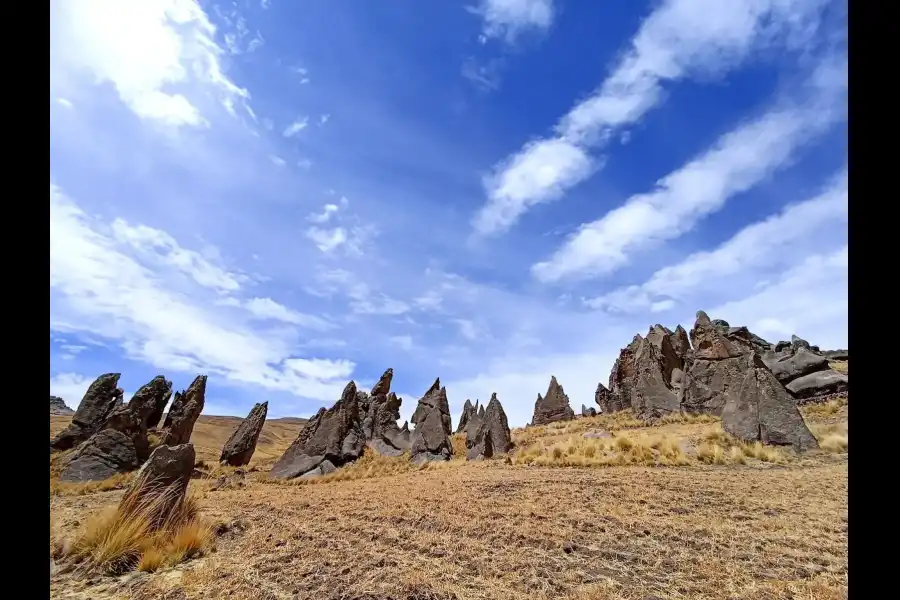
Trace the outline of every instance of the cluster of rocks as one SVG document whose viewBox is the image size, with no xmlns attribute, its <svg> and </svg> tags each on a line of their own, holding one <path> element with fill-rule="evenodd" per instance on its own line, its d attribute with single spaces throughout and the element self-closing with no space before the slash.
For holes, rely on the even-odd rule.
<svg viewBox="0 0 900 600">
<path fill-rule="evenodd" d="M 50 395 L 50 407 L 49 411 L 51 416 L 66 416 L 73 415 L 75 411 L 68 407 L 63 399 L 59 397 Z"/>
<path fill-rule="evenodd" d="M 539 392 L 536 402 L 532 421 L 532 425 L 543 425 L 558 421 L 570 420 L 575 418 L 574 412 L 570 406 L 568 397 L 565 393 L 563 388 L 558 382 L 555 376 L 551 376 L 551 380 L 546 392 L 543 397 Z"/>
<path fill-rule="evenodd" d="M 413 463 L 420 464 L 430 461 L 450 460 L 453 453 L 451 438 L 453 432 L 447 392 L 438 378 L 419 400 L 411 418 L 413 429 L 405 422 L 402 427 L 397 425 L 402 399 L 390 391 L 393 375 L 393 369 L 387 369 L 369 393 L 357 389 L 355 382 L 348 383 L 338 401 L 329 409 L 322 408 L 303 428 L 296 439 L 273 466 L 269 476 L 284 479 L 317 477 L 331 472 L 361 457 L 367 447 L 382 455 L 397 457 L 408 453 Z M 508 451 L 512 446 L 510 432 L 505 413 L 494 393 L 486 409 L 466 401 L 457 432 L 465 432 L 467 437 L 467 458 L 474 460 L 488 458 Z"/>
<path fill-rule="evenodd" d="M 196 422 L 204 407 L 207 379 L 205 375 L 197 376 L 185 391 L 173 393 L 172 382 L 159 375 L 137 390 L 127 404 L 123 402 L 123 392 L 118 386 L 120 373 L 108 373 L 97 378 L 88 389 L 67 427 L 50 442 L 50 453 L 73 450 L 67 457 L 60 473 L 60 480 L 74 482 L 106 479 L 117 474 L 133 471 L 145 464 L 155 446 L 171 448 L 188 444 Z M 222 463 L 239 466 L 247 464 L 252 456 L 266 416 L 267 402 L 256 406 L 223 447 L 221 458 Z M 172 402 L 167 414 L 165 410 L 171 398 Z"/>
</svg>

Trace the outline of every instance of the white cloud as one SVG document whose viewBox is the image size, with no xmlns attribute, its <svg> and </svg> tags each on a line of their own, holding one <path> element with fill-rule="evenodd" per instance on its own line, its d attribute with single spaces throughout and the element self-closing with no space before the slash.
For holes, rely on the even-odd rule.
<svg viewBox="0 0 900 600">
<path fill-rule="evenodd" d="M 330 114 L 322 114 L 319 119 L 319 124 L 321 125 L 325 125 L 323 124 L 327 123 L 330 118 Z"/>
<path fill-rule="evenodd" d="M 477 325 L 473 321 L 466 319 L 456 319 L 456 323 L 459 328 L 460 335 L 470 341 L 476 341 L 479 337 L 480 331 Z"/>
<path fill-rule="evenodd" d="M 586 152 L 588 148 L 604 144 L 613 131 L 640 120 L 646 112 L 662 102 L 662 83 L 700 75 L 723 72 L 737 65 L 760 46 L 787 42 L 790 46 L 802 48 L 808 34 L 814 30 L 821 9 L 828 0 L 733 0 L 725 3 L 714 0 L 667 0 L 644 20 L 628 49 L 596 92 L 572 108 L 556 125 L 556 136 L 528 143 L 522 150 L 498 164 L 493 175 L 484 181 L 489 199 L 472 221 L 476 232 L 485 235 L 500 233 L 509 228 L 534 205 L 558 199 L 565 191 L 586 179 L 599 167 Z"/>
<path fill-rule="evenodd" d="M 283 132 L 283 136 L 287 138 L 295 136 L 302 131 L 308 127 L 308 119 L 307 115 L 302 117 L 299 117 L 288 126 Z"/>
<path fill-rule="evenodd" d="M 56 101 L 59 104 L 68 108 L 73 108 L 73 103 L 69 100 L 65 98 L 57 98 Z"/>
<path fill-rule="evenodd" d="M 411 336 L 407 335 L 402 335 L 398 336 L 392 336 L 387 339 L 393 345 L 405 351 L 409 351 L 412 350 L 414 344 Z"/>
<path fill-rule="evenodd" d="M 50 378 L 50 387 L 49 394 L 55 396 L 62 398 L 69 407 L 76 410 L 89 386 L 92 382 L 83 375 L 78 373 L 60 373 Z"/>
<path fill-rule="evenodd" d="M 584 278 L 608 274 L 628 263 L 631 255 L 689 231 L 705 216 L 720 209 L 729 198 L 750 189 L 778 170 L 790 165 L 796 153 L 846 114 L 846 61 L 838 64 L 827 63 L 821 68 L 843 70 L 844 78 L 812 77 L 808 96 L 797 102 L 780 103 L 761 116 L 724 135 L 708 150 L 658 182 L 655 190 L 631 197 L 627 202 L 596 221 L 583 225 L 546 261 L 535 264 L 532 268 L 534 276 L 545 283 L 567 278 Z"/>
<path fill-rule="evenodd" d="M 352 362 L 314 359 L 315 370 L 293 354 L 298 335 L 292 328 L 268 329 L 261 335 L 233 315 L 214 310 L 215 298 L 204 298 L 204 286 L 187 286 L 172 277 L 164 252 L 161 259 L 143 264 L 130 254 L 132 247 L 107 233 L 105 228 L 87 215 L 52 183 L 50 189 L 50 281 L 51 303 L 50 330 L 64 333 L 82 333 L 116 342 L 127 358 L 144 362 L 160 369 L 191 373 L 204 372 L 234 383 L 251 385 L 324 401 L 333 401 L 346 382 L 331 375 L 338 364 L 343 374 L 352 369 Z"/>
<path fill-rule="evenodd" d="M 118 0 L 84 0 L 77 2 L 55 2 L 51 8 L 51 87 L 55 79 L 52 73 L 60 68 L 68 74 L 89 73 L 94 83 L 111 83 L 121 100 L 139 117 L 172 126 L 199 126 L 209 124 L 197 104 L 187 96 L 200 85 L 207 92 L 212 92 L 226 109 L 233 113 L 235 102 L 246 104 L 248 92 L 234 84 L 223 72 L 219 58 L 223 51 L 214 42 L 216 30 L 196 0 L 148 0 L 137 3 L 122 2 Z"/>
<path fill-rule="evenodd" d="M 307 216 L 307 220 L 314 223 L 321 224 L 328 222 L 334 214 L 340 210 L 340 206 L 331 203 L 324 205 L 322 213 L 313 213 Z"/>
<path fill-rule="evenodd" d="M 285 159 L 281 158 L 280 156 L 274 155 L 270 155 L 269 158 L 273 164 L 274 164 L 279 167 L 282 167 L 286 165 L 286 163 Z"/>
<path fill-rule="evenodd" d="M 641 312 L 657 304 L 690 296 L 699 296 L 711 288 L 720 288 L 727 276 L 738 275 L 753 278 L 763 269 L 772 267 L 791 259 L 798 252 L 808 248 L 819 249 L 828 242 L 819 238 L 831 234 L 831 225 L 845 230 L 848 213 L 848 173 L 843 168 L 817 197 L 785 207 L 782 211 L 763 220 L 746 226 L 731 238 L 713 250 L 694 253 L 679 263 L 659 269 L 643 285 L 621 288 L 587 302 L 589 306 L 619 312 Z"/>
<path fill-rule="evenodd" d="M 309 170 L 312 166 L 313 162 L 309 159 L 303 158 L 305 159 L 302 159 L 298 160 L 297 165 L 300 169 L 307 170 Z"/>
<path fill-rule="evenodd" d="M 468 10 L 481 16 L 484 22 L 482 35 L 486 38 L 501 38 L 511 44 L 522 33 L 529 30 L 546 31 L 552 24 L 555 14 L 553 0 L 481 0 L 479 5 Z"/>
<path fill-rule="evenodd" d="M 337 227 L 330 229 L 322 228 L 313 226 L 307 229 L 305 235 L 309 239 L 323 252 L 328 253 L 339 247 L 347 241 L 347 231 L 342 227 Z"/>
<path fill-rule="evenodd" d="M 331 324 L 324 319 L 313 315 L 304 314 L 289 308 L 269 298 L 262 298 L 256 297 L 245 300 L 229 297 L 217 301 L 218 305 L 242 308 L 258 319 L 267 320 L 272 320 L 317 330 L 326 330 L 332 328 Z"/>
</svg>

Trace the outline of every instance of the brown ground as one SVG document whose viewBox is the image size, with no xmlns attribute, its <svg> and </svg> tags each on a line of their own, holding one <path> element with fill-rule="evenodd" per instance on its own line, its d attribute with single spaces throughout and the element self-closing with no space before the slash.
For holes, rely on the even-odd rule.
<svg viewBox="0 0 900 600">
<path fill-rule="evenodd" d="M 499 460 L 476 464 L 457 461 L 432 469 L 312 485 L 277 485 L 263 481 L 263 473 L 251 473 L 244 489 L 212 491 L 207 480 L 192 481 L 192 487 L 203 493 L 203 512 L 215 522 L 247 525 L 219 538 L 215 553 L 161 573 L 86 579 L 58 573 L 51 580 L 52 598 L 210 599 L 411 600 L 440 599 L 510 600 L 563 598 L 568 600 L 659 599 L 843 599 L 847 597 L 847 454 L 821 452 L 777 464 L 751 459 L 745 464 L 701 465 L 695 457 L 696 446 L 714 423 L 675 423 L 661 427 L 621 430 L 629 437 L 668 435 L 679 439 L 691 457 L 689 465 L 678 467 L 619 466 L 594 468 L 546 467 Z M 69 532 L 89 512 L 117 501 L 121 491 L 51 497 L 51 526 Z M 846 434 L 847 406 L 834 403 L 828 408 L 803 408 L 813 429 L 826 435 Z M 213 431 L 222 421 L 204 416 L 196 429 L 196 443 L 216 445 L 231 433 Z M 516 433 L 517 440 L 564 437 L 559 431 L 528 431 Z M 270 456 L 293 439 L 285 428 L 271 446 L 260 445 Z M 590 421 L 570 425 L 578 437 Z"/>
</svg>

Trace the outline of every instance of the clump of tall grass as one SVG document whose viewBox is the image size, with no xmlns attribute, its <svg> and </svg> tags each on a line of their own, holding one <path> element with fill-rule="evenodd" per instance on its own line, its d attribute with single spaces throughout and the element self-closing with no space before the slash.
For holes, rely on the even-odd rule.
<svg viewBox="0 0 900 600">
<path fill-rule="evenodd" d="M 518 449 L 513 456 L 513 464 L 566 467 L 595 467 L 629 465 L 674 466 L 686 465 L 691 462 L 677 441 L 667 436 L 654 436 L 633 439 L 625 436 L 618 436 L 610 438 L 586 438 L 582 436 L 570 436 L 570 438 L 546 444 L 539 441 Z"/>
<path fill-rule="evenodd" d="M 787 456 L 782 449 L 778 447 L 765 445 L 758 441 L 752 442 L 747 442 L 734 438 L 717 426 L 709 429 L 702 435 L 701 440 L 697 447 L 697 459 L 706 464 L 726 465 L 745 464 L 748 459 L 755 459 L 764 462 L 782 464 L 788 461 Z"/>
</svg>

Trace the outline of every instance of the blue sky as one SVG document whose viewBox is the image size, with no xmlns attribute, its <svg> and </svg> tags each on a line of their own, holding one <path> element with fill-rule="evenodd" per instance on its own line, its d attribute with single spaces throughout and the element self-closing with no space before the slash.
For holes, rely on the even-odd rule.
<svg viewBox="0 0 900 600">
<path fill-rule="evenodd" d="M 335 401 L 349 378 L 367 388 L 391 365 L 406 418 L 436 375 L 446 384 L 455 420 L 466 398 L 486 400 L 497 391 L 513 425 L 524 425 L 553 373 L 565 387 L 575 409 L 592 402 L 597 381 L 605 381 L 619 349 L 654 323 L 690 326 L 699 308 L 774 341 L 796 333 L 823 347 L 847 347 L 846 5 L 841 1 L 814 0 L 673 0 L 649 2 L 538 0 L 413 1 L 247 0 L 220 3 L 190 0 L 51 2 L 50 131 L 50 391 L 75 406 L 91 380 L 102 372 L 119 371 L 127 394 L 161 372 L 183 388 L 197 372 L 210 375 L 206 414 L 245 414 L 256 401 L 270 400 L 270 416 L 306 416 Z"/>
</svg>

